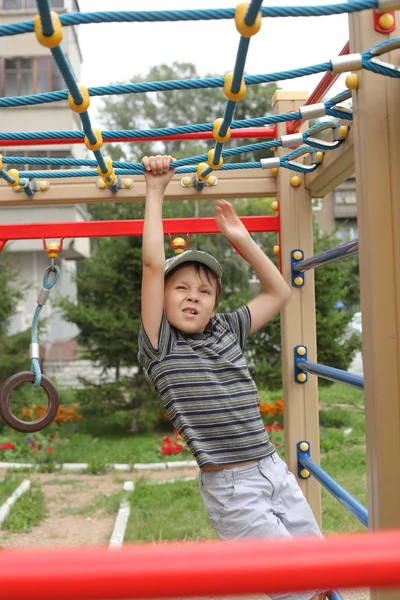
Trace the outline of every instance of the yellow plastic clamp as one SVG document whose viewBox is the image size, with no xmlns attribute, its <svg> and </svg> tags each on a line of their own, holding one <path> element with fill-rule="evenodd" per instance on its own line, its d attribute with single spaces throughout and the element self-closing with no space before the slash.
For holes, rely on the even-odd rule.
<svg viewBox="0 0 400 600">
<path fill-rule="evenodd" d="M 39 14 L 35 15 L 34 20 L 34 29 L 38 42 L 43 46 L 50 48 L 54 48 L 58 46 L 61 42 L 63 38 L 62 24 L 57 13 L 53 11 L 50 12 L 53 26 L 53 34 L 50 36 L 45 36 L 43 33 L 41 20 Z"/>
<path fill-rule="evenodd" d="M 93 144 L 91 144 L 87 136 L 85 136 L 84 141 L 86 148 L 90 150 L 95 151 L 101 148 L 103 144 L 103 140 L 102 135 L 100 129 L 96 128 L 93 128 L 93 134 L 94 132 L 96 138 L 96 142 Z"/>
<path fill-rule="evenodd" d="M 90 96 L 87 88 L 82 84 L 78 83 L 77 85 L 80 91 L 84 101 L 80 104 L 76 104 L 70 92 L 68 94 L 68 102 L 70 107 L 74 112 L 81 113 L 85 112 L 88 108 L 90 104 Z"/>
<path fill-rule="evenodd" d="M 110 176 L 113 172 L 113 166 L 112 159 L 109 157 L 104 157 L 104 161 L 106 165 L 108 170 L 104 173 L 98 165 L 97 170 L 100 176 L 104 179 Z"/>
<path fill-rule="evenodd" d="M 212 149 L 207 153 L 208 159 L 208 165 L 214 170 L 216 170 L 220 168 L 223 164 L 223 160 L 222 156 L 221 156 L 218 164 L 214 164 L 213 159 L 214 161 L 214 149 Z"/>
<path fill-rule="evenodd" d="M 237 101 L 243 98 L 246 93 L 246 85 L 243 78 L 241 83 L 240 90 L 236 93 L 232 92 L 231 87 L 233 76 L 233 72 L 230 72 L 225 75 L 224 84 L 224 93 L 227 98 L 232 101 Z"/>
<path fill-rule="evenodd" d="M 8 175 L 14 178 L 14 183 L 7 182 L 9 186 L 15 188 L 20 185 L 20 175 L 17 169 L 11 169 L 8 171 Z"/>
<path fill-rule="evenodd" d="M 111 175 L 111 179 L 109 180 L 103 179 L 108 186 L 114 185 L 117 179 L 117 177 L 114 171 L 112 171 Z"/>
<path fill-rule="evenodd" d="M 262 16 L 260 10 L 257 15 L 257 16 L 253 25 L 247 25 L 245 22 L 245 17 L 249 7 L 249 3 L 241 3 L 236 7 L 235 14 L 235 23 L 237 31 L 244 37 L 247 38 L 251 37 L 257 33 L 261 29 Z"/>
<path fill-rule="evenodd" d="M 231 131 L 230 126 L 228 129 L 224 137 L 219 134 L 220 127 L 222 122 L 223 122 L 223 118 L 219 118 L 214 121 L 213 126 L 213 136 L 214 140 L 218 142 L 223 143 L 229 140 L 231 136 Z"/>
<path fill-rule="evenodd" d="M 46 252 L 48 253 L 48 257 L 51 258 L 58 258 L 59 253 L 61 250 L 60 245 L 56 242 L 50 242 L 46 247 Z"/>
<path fill-rule="evenodd" d="M 200 181 L 204 181 L 208 179 L 210 177 L 211 173 L 206 174 L 208 175 L 203 176 L 202 173 L 206 168 L 207 170 L 209 166 L 207 163 L 201 162 L 197 167 L 197 177 Z"/>
</svg>

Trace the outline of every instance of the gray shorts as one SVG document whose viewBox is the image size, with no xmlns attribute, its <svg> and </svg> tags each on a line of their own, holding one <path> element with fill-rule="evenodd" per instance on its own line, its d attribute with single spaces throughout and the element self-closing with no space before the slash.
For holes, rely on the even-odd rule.
<svg viewBox="0 0 400 600">
<path fill-rule="evenodd" d="M 300 536 L 322 536 L 321 532 L 312 512 L 293 474 L 289 472 L 286 464 L 275 452 L 255 464 L 217 471 L 200 471 L 200 490 L 208 515 L 217 534 L 223 540 L 246 538 L 290 538 Z M 309 600 L 317 591 L 299 593 L 271 594 L 272 600 Z"/>
</svg>

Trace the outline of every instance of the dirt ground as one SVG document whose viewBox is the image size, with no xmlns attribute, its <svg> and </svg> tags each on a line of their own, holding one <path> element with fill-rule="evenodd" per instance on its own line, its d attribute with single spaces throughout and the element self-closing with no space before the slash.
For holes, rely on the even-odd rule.
<svg viewBox="0 0 400 600">
<path fill-rule="evenodd" d="M 40 481 L 48 510 L 48 517 L 28 533 L 12 533 L 0 530 L 0 547 L 5 549 L 14 548 L 45 547 L 67 547 L 87 545 L 107 545 L 112 532 L 116 515 L 110 515 L 102 510 L 88 516 L 74 514 L 70 512 L 91 505 L 100 494 L 110 495 L 122 490 L 124 481 L 134 481 L 141 478 L 151 481 L 159 481 L 198 476 L 198 468 L 182 468 L 156 471 L 146 471 L 125 473 L 115 472 L 99 475 L 70 473 L 28 474 L 27 478 Z M 369 590 L 353 590 L 342 594 L 345 600 L 369 600 Z M 266 600 L 269 596 L 263 595 L 234 597 L 238 600 Z M 191 599 L 194 600 L 222 600 L 216 597 L 207 597 L 207 599 Z M 0 469 L 0 479 L 6 473 Z M 234 600 L 226 597 L 225 600 Z"/>
</svg>

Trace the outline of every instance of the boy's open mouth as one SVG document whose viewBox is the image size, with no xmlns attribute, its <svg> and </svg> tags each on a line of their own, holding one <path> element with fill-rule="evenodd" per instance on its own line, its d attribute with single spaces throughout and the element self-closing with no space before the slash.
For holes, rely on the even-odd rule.
<svg viewBox="0 0 400 600">
<path fill-rule="evenodd" d="M 188 307 L 182 310 L 186 314 L 190 314 L 197 315 L 198 313 L 199 312 L 195 309 L 190 307 Z"/>
</svg>

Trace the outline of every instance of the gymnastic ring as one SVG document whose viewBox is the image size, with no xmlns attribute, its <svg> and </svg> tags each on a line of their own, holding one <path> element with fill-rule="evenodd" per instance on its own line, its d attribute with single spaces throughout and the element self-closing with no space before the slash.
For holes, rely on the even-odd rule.
<svg viewBox="0 0 400 600">
<path fill-rule="evenodd" d="M 15 388 L 22 383 L 28 382 L 33 383 L 35 380 L 35 374 L 30 371 L 25 371 L 16 374 L 7 379 L 4 383 L 0 391 L 0 417 L 13 429 L 20 432 L 34 432 L 42 430 L 52 422 L 57 413 L 59 405 L 58 393 L 53 383 L 46 377 L 42 374 L 40 386 L 45 390 L 48 397 L 48 405 L 47 410 L 43 417 L 31 422 L 22 421 L 13 414 L 10 408 L 10 395 Z"/>
</svg>

